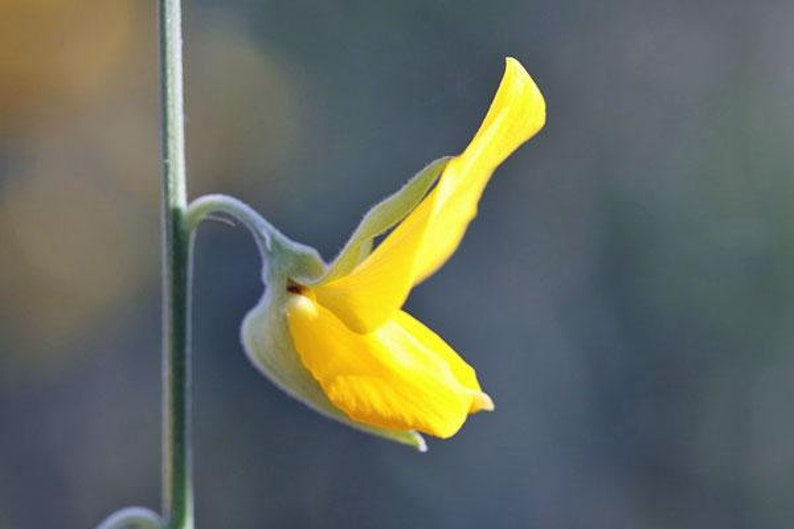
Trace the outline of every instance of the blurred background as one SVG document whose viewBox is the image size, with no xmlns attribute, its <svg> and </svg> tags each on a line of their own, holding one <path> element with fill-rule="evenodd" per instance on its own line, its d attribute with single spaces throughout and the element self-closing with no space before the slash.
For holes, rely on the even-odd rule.
<svg viewBox="0 0 794 529">
<path fill-rule="evenodd" d="M 450 441 L 430 441 L 427 455 L 328 422 L 282 394 L 248 364 L 238 340 L 238 325 L 261 294 L 256 248 L 244 229 L 209 222 L 199 230 L 195 271 L 195 444 L 198 527 L 397 528 L 777 528 L 794 526 L 794 274 L 794 42 L 792 1 L 508 0 L 494 2 L 435 0 L 388 2 L 204 0 L 186 4 L 189 193 L 223 192 L 244 198 L 289 235 L 333 257 L 368 206 L 392 191 L 432 158 L 461 151 L 474 132 L 497 86 L 507 54 L 521 59 L 548 98 L 548 126 L 498 170 L 460 251 L 442 271 L 413 292 L 407 309 L 440 333 L 477 368 L 484 387 L 497 403 L 496 413 L 477 415 Z M 160 378 L 158 92 L 154 2 L 131 0 L 3 0 L 0 14 L 0 528 L 85 528 L 126 504 L 159 508 Z"/>
</svg>

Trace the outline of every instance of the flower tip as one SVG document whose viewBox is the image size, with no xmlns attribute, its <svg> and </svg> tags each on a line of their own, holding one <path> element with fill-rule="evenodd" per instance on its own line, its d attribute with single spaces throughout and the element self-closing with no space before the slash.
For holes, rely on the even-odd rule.
<svg viewBox="0 0 794 529">
<path fill-rule="evenodd" d="M 511 68 L 519 68 L 522 70 L 524 70 L 523 66 L 518 60 L 511 56 L 509 56 L 505 58 L 505 63 L 506 69 Z"/>
<path fill-rule="evenodd" d="M 470 413 L 474 413 L 480 411 L 493 411 L 495 407 L 494 403 L 490 396 L 485 393 L 480 391 L 481 392 L 476 392 L 473 396 Z"/>
<path fill-rule="evenodd" d="M 426 442 L 422 435 L 417 432 L 413 432 L 414 435 L 415 445 L 414 445 L 418 452 L 422 453 L 426 453 L 428 450 Z"/>
<path fill-rule="evenodd" d="M 506 57 L 504 79 L 507 80 L 514 86 L 517 93 L 523 93 L 522 97 L 526 98 L 530 104 L 529 106 L 532 110 L 532 120 L 534 123 L 534 129 L 533 134 L 539 130 L 545 125 L 546 119 L 546 105 L 545 100 L 540 90 L 534 80 L 521 63 L 516 59 L 512 57 Z"/>
</svg>

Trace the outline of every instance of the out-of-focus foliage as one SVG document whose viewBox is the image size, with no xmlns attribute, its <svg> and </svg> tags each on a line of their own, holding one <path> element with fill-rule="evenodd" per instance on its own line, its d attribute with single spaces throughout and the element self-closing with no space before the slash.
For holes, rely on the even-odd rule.
<svg viewBox="0 0 794 529">
<path fill-rule="evenodd" d="M 122 59 L 136 44 L 134 40 L 135 20 L 141 11 L 132 0 L 90 0 L 78 2 L 63 0 L 7 0 L 3 2 L 0 20 L 0 66 L 2 70 L 2 82 L 0 86 L 0 131 L 15 133 L 34 125 L 47 125 L 53 120 L 67 119 L 67 115 L 98 98 L 108 95 L 108 84 L 113 83 L 123 65 Z"/>
<path fill-rule="evenodd" d="M 157 62 L 153 6 L 121 1 L 85 3 L 63 1 L 3 6 L 3 24 L 14 30 L 0 36 L 8 41 L 0 67 L 3 82 L 0 97 L 7 134 L 0 148 L 8 150 L 2 166 L 3 189 L 0 198 L 0 239 L 5 243 L 0 258 L 0 281 L 4 298 L 3 334 L 13 343 L 4 357 L 8 371 L 29 366 L 56 371 L 63 367 L 54 357 L 93 353 L 74 346 L 88 334 L 118 317 L 108 311 L 140 300 L 141 288 L 154 295 L 159 271 Z M 191 189 L 201 191 L 251 187 L 268 188 L 260 175 L 278 166 L 291 152 L 298 126 L 289 120 L 292 94 L 284 71 L 238 25 L 223 19 L 205 29 L 198 29 L 188 53 L 191 91 L 190 119 L 204 125 L 191 130 Z"/>
<path fill-rule="evenodd" d="M 237 336 L 239 320 L 260 292 L 256 251 L 244 232 L 218 223 L 201 227 L 196 270 L 196 450 L 199 524 L 209 527 L 336 527 L 777 528 L 794 524 L 794 428 L 792 409 L 794 264 L 794 65 L 791 2 L 526 1 L 282 2 L 201 2 L 187 4 L 189 194 L 217 191 L 241 196 L 288 234 L 333 255 L 366 206 L 389 193 L 430 159 L 460 151 L 474 131 L 507 55 L 515 55 L 531 70 L 548 99 L 548 127 L 498 171 L 457 257 L 409 298 L 409 307 L 474 364 L 498 405 L 495 413 L 473 419 L 460 435 L 422 455 L 348 431 L 309 413 L 266 384 L 245 359 Z M 0 527 L 88 527 L 122 504 L 158 505 L 159 489 L 159 185 L 155 15 L 150 4 L 127 0 L 0 2 L 0 420 Z"/>
</svg>

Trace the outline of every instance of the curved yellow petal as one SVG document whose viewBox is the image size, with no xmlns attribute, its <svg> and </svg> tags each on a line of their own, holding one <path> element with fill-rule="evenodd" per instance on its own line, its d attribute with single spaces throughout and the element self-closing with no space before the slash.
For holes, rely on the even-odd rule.
<svg viewBox="0 0 794 529">
<path fill-rule="evenodd" d="M 402 306 L 413 286 L 437 270 L 455 251 L 468 225 L 476 214 L 478 201 L 495 168 L 519 146 L 533 136 L 545 124 L 545 103 L 539 90 L 529 75 L 515 59 L 508 58 L 504 75 L 490 108 L 480 128 L 465 151 L 447 164 L 437 185 L 423 200 L 358 267 L 345 276 L 315 287 L 318 302 L 329 308 L 357 332 L 367 332 L 377 328 Z"/>
<path fill-rule="evenodd" d="M 483 409 L 476 404 L 491 401 L 480 389 L 473 372 L 441 339 L 408 315 L 401 312 L 372 333 L 362 335 L 351 331 L 334 314 L 304 295 L 291 295 L 287 307 L 287 318 L 295 347 L 304 365 L 319 383 L 331 402 L 353 420 L 368 425 L 399 430 L 415 430 L 444 438 L 456 433 L 472 410 Z"/>
<path fill-rule="evenodd" d="M 427 348 L 433 351 L 446 362 L 453 375 L 462 386 L 476 394 L 471 406 L 470 413 L 483 410 L 493 411 L 494 407 L 493 403 L 488 395 L 482 392 L 474 369 L 467 363 L 437 334 L 406 312 L 399 310 L 393 316 L 393 321 Z"/>
<path fill-rule="evenodd" d="M 426 199 L 428 212 L 417 209 L 415 218 L 408 217 L 399 228 L 408 229 L 422 234 L 422 240 L 413 270 L 414 284 L 419 283 L 443 265 L 456 250 L 470 222 L 476 215 L 478 202 L 487 183 L 495 170 L 512 152 L 538 132 L 545 125 L 546 112 L 544 99 L 535 83 L 520 63 L 514 59 L 508 57 L 504 75 L 493 101 L 478 131 L 463 153 L 449 162 L 432 194 Z M 390 241 L 388 237 L 384 242 L 384 251 L 388 251 L 397 241 Z M 428 223 L 426 230 L 421 229 L 420 224 Z M 393 251 L 401 251 L 395 247 Z"/>
<path fill-rule="evenodd" d="M 269 285 L 266 294 L 254 308 L 246 315 L 241 330 L 241 338 L 246 353 L 251 362 L 269 379 L 278 387 L 314 410 L 325 416 L 362 431 L 411 446 L 422 452 L 426 451 L 426 443 L 418 432 L 411 430 L 382 428 L 353 421 L 329 400 L 322 388 L 303 364 L 295 348 L 284 309 L 290 295 L 286 289 L 286 285 L 276 283 Z"/>
</svg>

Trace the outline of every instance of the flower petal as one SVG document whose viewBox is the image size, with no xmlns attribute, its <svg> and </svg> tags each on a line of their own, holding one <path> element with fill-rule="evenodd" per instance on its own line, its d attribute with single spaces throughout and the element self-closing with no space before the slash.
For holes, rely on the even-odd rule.
<svg viewBox="0 0 794 529">
<path fill-rule="evenodd" d="M 437 334 L 406 312 L 398 310 L 393 317 L 394 321 L 407 332 L 412 335 L 426 347 L 433 351 L 446 361 L 449 368 L 459 383 L 466 388 L 474 392 L 474 396 L 469 412 L 473 413 L 484 410 L 493 412 L 494 404 L 490 397 L 482 391 L 476 376 L 475 370 L 467 363 Z"/>
<path fill-rule="evenodd" d="M 508 57 L 503 78 L 489 110 L 480 128 L 463 153 L 450 161 L 442 174 L 438 185 L 419 208 L 394 231 L 394 240 L 389 236 L 382 244 L 384 252 L 401 251 L 396 245 L 403 237 L 397 231 L 401 229 L 421 233 L 423 237 L 413 270 L 414 284 L 419 283 L 443 265 L 456 250 L 471 220 L 476 216 L 478 203 L 485 187 L 495 170 L 512 152 L 538 132 L 545 124 L 545 101 L 535 83 L 518 61 Z M 421 229 L 426 222 L 427 228 Z"/>
<path fill-rule="evenodd" d="M 279 388 L 321 414 L 362 431 L 404 444 L 412 446 L 422 452 L 426 451 L 426 444 L 421 435 L 412 430 L 382 428 L 353 421 L 333 404 L 329 400 L 322 388 L 304 366 L 297 353 L 290 333 L 284 309 L 288 299 L 286 284 L 271 284 L 259 304 L 247 314 L 241 329 L 241 337 L 247 355 L 254 365 Z"/>
<path fill-rule="evenodd" d="M 355 421 L 372 426 L 397 430 L 414 430 L 445 438 L 457 432 L 471 410 L 478 407 L 473 403 L 489 400 L 480 390 L 473 372 L 441 339 L 408 315 L 401 312 L 372 333 L 362 335 L 353 332 L 331 312 L 303 295 L 292 295 L 287 306 L 289 328 L 301 361 L 319 383 L 332 403 Z"/>
<path fill-rule="evenodd" d="M 486 185 L 496 167 L 519 146 L 533 136 L 545 124 L 545 103 L 539 90 L 529 75 L 515 59 L 507 58 L 505 73 L 489 110 L 480 128 L 465 151 L 447 164 L 437 185 L 428 195 L 384 240 L 365 260 L 348 275 L 316 286 L 317 300 L 338 315 L 352 329 L 358 332 L 367 332 L 377 328 L 403 305 L 412 287 L 433 273 L 453 254 L 477 210 L 477 204 Z"/>
</svg>

